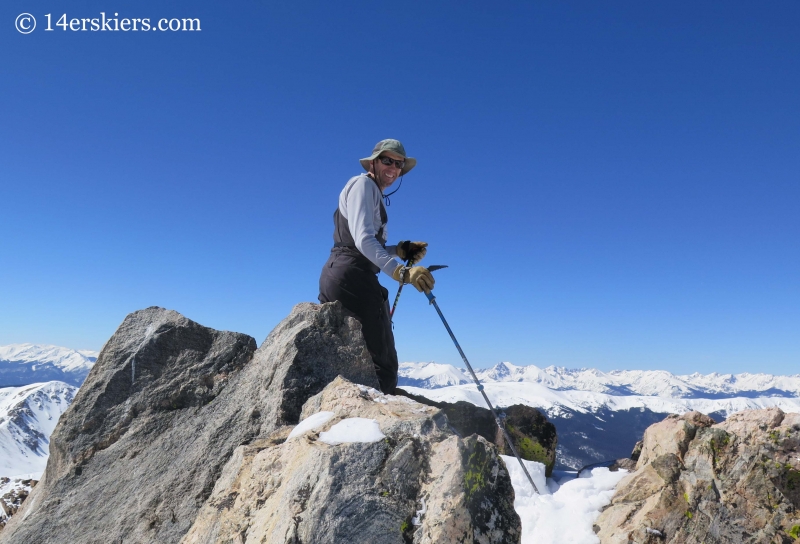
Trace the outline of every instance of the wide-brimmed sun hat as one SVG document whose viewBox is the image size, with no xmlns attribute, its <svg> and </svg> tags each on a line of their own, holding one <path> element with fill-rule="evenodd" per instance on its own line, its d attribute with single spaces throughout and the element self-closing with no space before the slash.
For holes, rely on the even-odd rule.
<svg viewBox="0 0 800 544">
<path fill-rule="evenodd" d="M 387 151 L 403 157 L 405 161 L 405 165 L 401 171 L 400 176 L 404 175 L 414 168 L 417 162 L 415 158 L 406 156 L 405 148 L 400 141 L 393 139 L 386 139 L 380 141 L 376 144 L 370 157 L 360 159 L 360 163 L 365 170 L 369 171 L 370 163 L 382 153 Z"/>
</svg>

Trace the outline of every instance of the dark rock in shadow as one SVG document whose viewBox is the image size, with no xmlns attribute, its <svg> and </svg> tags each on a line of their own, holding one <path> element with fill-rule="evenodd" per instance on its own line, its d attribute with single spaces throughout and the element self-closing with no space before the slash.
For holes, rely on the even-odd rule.
<svg viewBox="0 0 800 544">
<path fill-rule="evenodd" d="M 539 410 L 525 405 L 514 405 L 507 408 L 495 408 L 513 442 L 515 449 L 523 459 L 540 462 L 546 465 L 546 475 L 551 476 L 554 467 L 557 443 L 556 429 Z M 445 413 L 451 426 L 460 436 L 464 437 L 476 434 L 494 444 L 502 455 L 513 455 L 494 419 L 489 409 L 476 406 L 466 401 L 459 401 L 455 403 L 439 402 L 396 388 L 396 394 L 405 396 L 423 404 L 439 408 Z"/>
</svg>

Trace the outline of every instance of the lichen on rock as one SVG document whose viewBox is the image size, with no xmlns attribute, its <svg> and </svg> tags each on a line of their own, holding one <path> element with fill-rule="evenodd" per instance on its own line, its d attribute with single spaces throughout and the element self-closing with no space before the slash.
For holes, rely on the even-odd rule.
<svg viewBox="0 0 800 544">
<path fill-rule="evenodd" d="M 777 408 L 739 412 L 732 415 L 724 422 L 715 425 L 708 417 L 696 412 L 668 418 L 646 430 L 636 471 L 620 482 L 610 505 L 602 513 L 594 525 L 602 544 L 663 543 L 672 544 L 755 543 L 793 544 L 800 531 L 800 488 L 797 479 L 800 474 L 800 414 L 785 414 Z"/>
</svg>

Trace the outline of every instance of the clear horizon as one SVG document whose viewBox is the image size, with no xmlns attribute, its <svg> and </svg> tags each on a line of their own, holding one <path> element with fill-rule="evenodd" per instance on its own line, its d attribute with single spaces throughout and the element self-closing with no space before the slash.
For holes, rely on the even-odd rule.
<svg viewBox="0 0 800 544">
<path fill-rule="evenodd" d="M 647 5 L 635 2 L 550 4 L 412 3 L 399 7 L 358 1 L 339 3 L 201 5 L 180 0 L 169 5 L 147 1 L 123 8 L 91 0 L 74 7 L 50 0 L 37 3 L 15 0 L 0 8 L 4 115 L 0 133 L 0 344 L 33 343 L 98 350 L 130 312 L 155 305 L 175 310 L 204 326 L 250 334 L 260 343 L 297 302 L 316 302 L 318 275 L 331 246 L 332 216 L 339 192 L 378 139 L 398 138 L 419 162 L 388 206 L 390 244 L 405 238 L 430 242 L 424 265 L 447 264 L 450 268 L 435 273 L 437 301 L 474 368 L 501 363 L 574 368 L 667 370 L 675 374 L 743 373 L 796 374 L 800 358 L 800 108 L 796 107 L 800 77 L 799 2 Z M 424 295 L 405 289 L 394 320 L 399 360 L 461 364 L 460 356 Z M 90 18 L 115 12 L 122 18 L 198 18 L 199 32 L 47 30 L 47 17 Z M 37 29 L 23 35 L 11 23 L 25 12 L 37 18 Z M 381 277 L 393 299 L 394 280 Z"/>
<path fill-rule="evenodd" d="M 667 371 L 678 377 L 689 376 L 697 374 L 708 376 L 715 374 L 724 375 L 731 374 L 735 376 L 748 375 L 770 375 L 778 377 L 800 377 L 800 372 L 792 374 L 772 374 L 765 372 L 752 372 L 730 373 L 715 372 L 703 373 L 696 372 L 686 373 L 678 373 L 672 372 L 668 369 L 658 368 L 645 369 L 635 368 L 613 368 L 602 371 L 607 372 L 654 371 Z M 538 368 L 545 369 L 553 367 L 571 372 L 578 372 L 586 370 L 601 370 L 594 367 L 567 367 L 554 365 L 540 366 L 533 363 L 519 364 L 512 361 L 497 361 L 481 367 L 473 366 L 474 370 L 481 371 L 491 369 L 500 364 L 509 365 L 516 367 L 536 366 Z M 14 345 L 30 345 L 49 348 L 61 348 L 68 349 L 88 357 L 87 353 L 98 355 L 101 350 L 91 350 L 77 349 L 66 346 L 60 346 L 40 344 L 21 343 L 0 345 L 0 349 Z M 450 365 L 463 373 L 469 378 L 468 371 L 463 362 L 449 363 L 441 363 L 433 360 L 423 361 L 401 361 L 400 364 L 420 365 L 435 364 Z M 0 385 L 0 388 L 16 386 Z M 401 374 L 404 370 L 400 368 Z"/>
</svg>

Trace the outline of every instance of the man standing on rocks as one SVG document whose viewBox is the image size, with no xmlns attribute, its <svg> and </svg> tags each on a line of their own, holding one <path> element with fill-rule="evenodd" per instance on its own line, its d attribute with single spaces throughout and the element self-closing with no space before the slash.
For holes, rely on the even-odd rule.
<svg viewBox="0 0 800 544">
<path fill-rule="evenodd" d="M 407 156 L 404 147 L 398 140 L 386 139 L 377 143 L 369 157 L 359 160 L 366 173 L 351 178 L 340 193 L 338 207 L 334 214 L 334 246 L 320 276 L 320 303 L 339 301 L 359 319 L 369 352 L 373 361 L 382 392 L 394 395 L 397 382 L 398 363 L 388 303 L 388 290 L 380 285 L 377 275 L 381 270 L 399 282 L 410 283 L 419 291 L 429 292 L 434 286 L 434 279 L 426 268 L 414 265 L 425 256 L 427 243 L 403 241 L 394 246 L 387 246 L 386 226 L 388 218 L 384 203 L 388 198 L 384 191 L 416 165 L 416 159 Z M 395 257 L 407 261 L 407 265 L 398 262 Z"/>
</svg>

